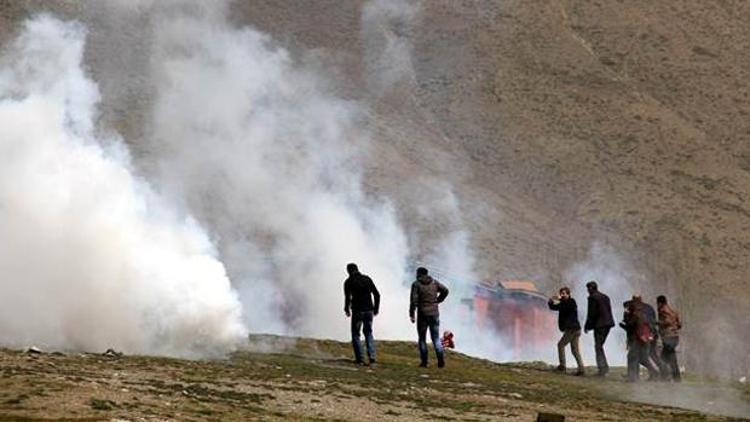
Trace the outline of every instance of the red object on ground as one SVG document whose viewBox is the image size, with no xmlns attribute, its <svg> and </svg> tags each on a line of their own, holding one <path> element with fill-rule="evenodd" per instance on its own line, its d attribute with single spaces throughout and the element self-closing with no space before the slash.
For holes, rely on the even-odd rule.
<svg viewBox="0 0 750 422">
<path fill-rule="evenodd" d="M 441 340 L 441 345 L 442 343 L 443 348 L 448 348 L 452 349 L 455 348 L 454 339 L 453 341 L 454 336 L 452 332 L 450 331 L 445 331 Z"/>
<path fill-rule="evenodd" d="M 548 298 L 538 292 L 533 282 L 527 281 L 510 280 L 491 284 L 484 284 L 476 286 L 475 293 L 471 303 L 479 328 L 490 328 L 508 344 L 512 347 L 514 358 L 521 358 L 524 352 L 542 349 L 549 349 L 551 341 L 556 341 L 557 335 L 556 314 L 549 310 L 547 303 Z"/>
</svg>

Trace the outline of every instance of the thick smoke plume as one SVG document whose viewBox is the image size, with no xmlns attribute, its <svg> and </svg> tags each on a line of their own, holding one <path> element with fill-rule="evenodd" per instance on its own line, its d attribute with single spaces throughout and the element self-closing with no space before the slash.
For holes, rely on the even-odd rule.
<svg viewBox="0 0 750 422">
<path fill-rule="evenodd" d="M 151 134 L 145 151 L 154 164 L 149 173 L 172 199 L 184 203 L 210 228 L 245 307 L 246 322 L 252 331 L 345 338 L 342 285 L 346 263 L 353 261 L 376 280 L 383 296 L 383 311 L 377 324 L 380 337 L 403 338 L 408 331 L 403 322 L 408 304 L 403 285 L 407 243 L 389 201 L 364 195 L 361 188 L 361 158 L 370 140 L 358 127 L 361 106 L 326 95 L 324 81 L 296 65 L 287 52 L 276 46 L 269 37 L 250 28 L 235 28 L 228 24 L 224 9 L 155 8 L 152 12 L 160 23 L 155 29 L 152 62 L 156 90 Z"/>
<path fill-rule="evenodd" d="M 404 283 L 408 244 L 389 201 L 362 193 L 360 163 L 371 139 L 360 130 L 361 106 L 326 95 L 326 81 L 303 69 L 265 34 L 228 24 L 226 1 L 207 5 L 197 2 L 140 2 L 136 8 L 121 8 L 117 2 L 100 7 L 148 25 L 135 40 L 142 48 L 129 52 L 130 62 L 149 66 L 131 88 L 143 90 L 141 106 L 149 108 L 139 138 L 121 141 L 98 124 L 96 84 L 86 76 L 81 66 L 86 35 L 83 26 L 44 17 L 31 21 L 3 64 L 3 120 L 12 121 L 2 144 L 7 150 L 6 238 L 24 240 L 6 246 L 7 274 L 4 299 L 18 297 L 17 306 L 4 307 L 9 316 L 24 309 L 39 310 L 40 318 L 4 318 L 3 343 L 34 342 L 51 346 L 90 349 L 114 347 L 130 351 L 176 354 L 203 353 L 208 346 L 224 351 L 248 331 L 346 338 L 342 288 L 345 263 L 355 261 L 377 281 L 384 299 L 377 327 L 379 338 L 408 338 L 412 330 L 407 321 L 408 291 Z M 83 18 L 90 24 L 109 17 L 94 8 Z M 38 145 L 10 155 L 15 145 L 29 145 L 38 138 Z M 32 121 L 43 121 L 36 132 L 21 131 Z M 122 99 L 103 98 L 109 109 L 123 110 L 110 102 Z M 131 162 L 126 145 L 138 150 Z M 34 105 L 38 95 L 49 110 Z M 98 74 L 108 86 L 118 83 Z"/>
<path fill-rule="evenodd" d="M 430 179 L 431 200 L 414 205 L 423 223 L 443 232 L 426 244 L 419 231 L 405 231 L 390 200 L 364 192 L 362 163 L 377 141 L 364 130 L 368 104 L 332 97 L 329 81 L 308 69 L 262 32 L 230 23 L 229 2 L 141 1 L 136 3 L 106 2 L 87 8 L 80 19 L 91 27 L 117 25 L 117 32 L 92 31 L 87 38 L 83 25 L 43 17 L 33 20 L 6 54 L 2 69 L 2 122 L 9 121 L 1 146 L 8 150 L 3 189 L 3 231 L 15 242 L 4 245 L 2 259 L 7 267 L 3 298 L 18 299 L 2 310 L 10 316 L 29 309 L 40 315 L 34 318 L 3 318 L 0 332 L 4 344 L 39 342 L 52 346 L 91 349 L 114 347 L 137 352 L 186 354 L 228 349 L 248 331 L 346 339 L 349 325 L 343 315 L 342 285 L 346 263 L 354 261 L 376 281 L 384 301 L 375 326 L 377 338 L 411 339 L 416 335 L 407 317 L 409 288 L 416 255 L 430 264 L 439 263 L 463 281 L 475 281 L 470 236 L 463 226 L 459 201 L 447 182 Z M 369 73 L 382 76 L 374 90 L 411 80 L 409 29 L 419 12 L 415 2 L 375 1 L 364 5 L 362 23 Z M 489 332 L 479 336 L 460 299 L 474 294 L 470 286 L 458 283 L 444 308 L 444 326 L 458 331 L 463 350 L 495 358 L 503 357 L 503 344 Z M 124 121 L 139 135 L 122 140 L 106 125 Z M 112 96 L 100 98 L 109 118 L 99 118 L 97 82 Z M 96 83 L 82 70 L 83 56 L 98 58 L 92 65 Z M 128 44 L 127 61 L 111 57 Z M 94 48 L 86 52 L 85 38 Z"/>
<path fill-rule="evenodd" d="M 631 298 L 633 294 L 644 294 L 644 300 L 651 303 L 655 308 L 655 300 L 649 300 L 645 293 L 636 289 L 640 276 L 629 262 L 612 248 L 600 243 L 594 243 L 589 250 L 589 256 L 584 260 L 573 265 L 565 274 L 565 283 L 571 290 L 572 297 L 577 301 L 580 321 L 582 326 L 586 318 L 588 293 L 585 286 L 588 281 L 596 281 L 600 291 L 610 297 L 613 314 L 616 322 L 621 321 L 624 310 L 623 303 Z M 626 336 L 624 330 L 616 326 L 611 329 L 605 345 L 609 365 L 624 365 L 626 361 Z M 581 353 L 586 364 L 595 364 L 593 332 L 581 335 Z"/>
<path fill-rule="evenodd" d="M 85 32 L 82 26 L 43 15 L 27 22 L 15 42 L 4 50 L 0 72 L 0 206 L 0 266 L 2 274 L 0 281 L 0 343 L 16 345 L 32 342 L 58 347 L 95 350 L 110 347 L 133 351 L 183 355 L 224 350 L 245 335 L 240 304 L 208 238 L 194 220 L 173 210 L 142 180 L 132 174 L 127 151 L 117 136 L 98 136 L 95 127 L 99 91 L 82 69 Z"/>
</svg>

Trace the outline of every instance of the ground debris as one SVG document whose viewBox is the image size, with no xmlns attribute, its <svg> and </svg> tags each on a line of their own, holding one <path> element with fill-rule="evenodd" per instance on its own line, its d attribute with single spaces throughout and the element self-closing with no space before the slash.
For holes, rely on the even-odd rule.
<svg viewBox="0 0 750 422">
<path fill-rule="evenodd" d="M 122 352 L 118 352 L 111 348 L 109 348 L 101 355 L 103 356 L 116 359 L 123 357 L 124 355 Z"/>
<path fill-rule="evenodd" d="M 717 422 L 723 418 L 687 410 L 642 403 L 634 406 L 632 397 L 622 400 L 632 385 L 607 380 L 607 394 L 599 393 L 600 379 L 551 376 L 549 372 L 512 364 L 496 365 L 455 353 L 446 369 L 416 368 L 413 344 L 383 341 L 379 343 L 379 368 L 376 375 L 349 370 L 353 365 L 338 364 L 337 356 L 352 349 L 350 344 L 324 340 L 296 339 L 298 349 L 288 353 L 237 352 L 227 360 L 188 360 L 132 355 L 125 359 L 113 360 L 100 354 L 70 354 L 60 357 L 31 358 L 25 353 L 0 350 L 0 414 L 11 414 L 34 419 L 60 420 L 71 415 L 80 420 L 105 420 L 117 418 L 135 421 L 166 420 L 303 420 L 307 419 L 324 420 L 535 420 L 539 412 L 565 414 L 566 420 L 605 420 L 614 414 L 624 420 L 636 422 L 667 420 L 699 420 Z M 675 388 L 691 387 L 694 381 L 689 380 Z M 321 360 L 322 352 L 334 357 Z M 718 400 L 712 410 L 722 409 Z M 109 354 L 115 359 L 119 354 L 112 350 Z M 314 345 L 315 355 L 307 354 Z M 745 388 L 734 381 L 733 386 Z M 644 390 L 652 386 L 644 383 Z"/>
</svg>

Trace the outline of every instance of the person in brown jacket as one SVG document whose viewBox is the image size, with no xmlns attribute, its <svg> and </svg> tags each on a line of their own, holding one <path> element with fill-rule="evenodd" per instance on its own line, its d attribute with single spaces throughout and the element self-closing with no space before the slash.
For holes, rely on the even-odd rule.
<svg viewBox="0 0 750 422">
<path fill-rule="evenodd" d="M 679 313 L 675 310 L 667 303 L 667 298 L 663 295 L 657 296 L 658 320 L 658 325 L 661 333 L 662 343 L 662 351 L 661 355 L 662 363 L 662 379 L 669 379 L 670 374 L 673 382 L 681 382 L 681 376 L 676 354 L 676 348 L 679 342 L 679 331 L 682 327 Z"/>
<path fill-rule="evenodd" d="M 426 367 L 428 360 L 428 352 L 426 340 L 426 335 L 428 328 L 436 354 L 439 368 L 445 367 L 444 352 L 439 335 L 439 310 L 438 306 L 448 295 L 449 291 L 444 285 L 430 277 L 426 268 L 421 267 L 416 270 L 416 281 L 412 282 L 409 313 L 411 322 L 417 324 L 419 350 L 420 354 L 420 367 Z"/>
</svg>

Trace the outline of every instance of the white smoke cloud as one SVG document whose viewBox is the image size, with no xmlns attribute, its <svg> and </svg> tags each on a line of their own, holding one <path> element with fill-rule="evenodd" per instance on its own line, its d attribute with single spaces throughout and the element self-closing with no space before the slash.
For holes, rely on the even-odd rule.
<svg viewBox="0 0 750 422">
<path fill-rule="evenodd" d="M 476 259 L 474 255 L 470 233 L 465 227 L 461 205 L 450 184 L 444 181 L 432 180 L 426 193 L 429 200 L 424 200 L 418 208 L 419 215 L 427 221 L 435 223 L 443 231 L 434 236 L 433 245 L 423 246 L 429 251 L 423 263 L 431 272 L 434 277 L 450 288 L 450 295 L 441 307 L 441 331 L 449 330 L 454 334 L 456 342 L 456 350 L 474 356 L 500 361 L 535 359 L 545 359 L 551 354 L 551 350 L 533 350 L 529 348 L 514 351 L 512 339 L 506 338 L 496 330 L 493 321 L 479 320 L 472 303 L 475 293 L 475 286 L 481 281 L 475 270 Z"/>
<path fill-rule="evenodd" d="M 415 78 L 412 60 L 412 46 L 411 37 L 414 26 L 421 10 L 419 1 L 403 0 L 371 0 L 364 4 L 361 20 L 361 35 L 363 44 L 368 86 L 371 93 L 381 95 L 386 93 L 403 83 L 409 84 L 414 82 Z"/>
<path fill-rule="evenodd" d="M 588 293 L 585 286 L 588 281 L 596 281 L 601 292 L 609 296 L 614 317 L 616 323 L 622 320 L 623 310 L 623 303 L 631 298 L 633 294 L 643 294 L 637 290 L 641 277 L 629 262 L 611 247 L 598 243 L 594 243 L 591 248 L 587 259 L 572 266 L 565 274 L 565 280 L 578 304 L 579 316 L 582 327 L 586 317 Z M 611 330 L 605 345 L 605 350 L 609 365 L 626 365 L 626 335 L 623 329 L 615 325 Z M 593 332 L 581 335 L 581 353 L 584 360 L 587 364 L 595 364 Z"/>
<path fill-rule="evenodd" d="M 213 344 L 219 347 L 249 331 L 347 339 L 348 325 L 343 313 L 344 264 L 353 260 L 376 281 L 384 300 L 375 327 L 377 338 L 414 339 L 414 329 L 407 319 L 411 250 L 425 250 L 449 271 L 474 276 L 471 240 L 461 221 L 458 200 L 446 182 L 422 181 L 437 192 L 420 212 L 427 224 L 448 222 L 437 249 L 415 232 L 408 240 L 389 200 L 363 193 L 361 166 L 375 141 L 363 131 L 364 106 L 328 95 L 325 79 L 305 69 L 267 35 L 228 23 L 228 2 L 203 3 L 190 1 L 138 2 L 137 7 L 123 7 L 115 1 L 87 10 L 89 22 L 113 18 L 107 13 L 148 14 L 148 20 L 132 18 L 141 28 L 124 32 L 141 47 L 128 53 L 129 61 L 151 64 L 138 72 L 137 89 L 153 89 L 140 94 L 149 119 L 139 131 L 144 136 L 127 140 L 139 152 L 133 164 L 152 186 L 133 176 L 126 148 L 118 138 L 95 137 L 97 89 L 80 68 L 84 34 L 82 27 L 44 18 L 47 37 L 36 40 L 38 52 L 16 51 L 3 67 L 3 98 L 12 97 L 15 108 L 28 101 L 20 91 L 35 86 L 63 116 L 54 129 L 43 129 L 68 141 L 49 154 L 61 160 L 94 154 L 85 161 L 102 166 L 81 176 L 75 171 L 86 166 L 67 162 L 63 167 L 70 180 L 54 179 L 75 194 L 76 212 L 49 219 L 45 233 L 64 227 L 69 240 L 80 239 L 81 250 L 47 240 L 35 257 L 40 263 L 54 262 L 61 249 L 71 269 L 54 269 L 59 278 L 35 275 L 40 281 L 24 292 L 27 309 L 56 308 L 47 314 L 53 322 L 66 319 L 64 331 L 48 320 L 27 321 L 2 330 L 4 343 L 18 343 L 20 339 L 86 349 L 117 346 L 126 350 L 176 354 Z M 365 6 L 363 21 L 370 22 L 393 15 L 410 21 L 418 13 L 415 5 L 377 2 Z M 86 305 L 54 300 L 43 292 L 70 286 L 72 279 Z M 462 286 L 443 308 L 447 315 L 461 310 L 460 300 L 474 292 Z M 43 177 L 36 167 L 22 171 L 6 166 L 7 179 Z M 25 220 L 11 238 L 36 238 Z M 132 78 L 113 80 L 120 72 L 98 74 L 109 84 L 130 84 Z M 21 57 L 33 72 L 20 72 L 9 64 Z M 387 48 L 380 56 L 408 54 L 409 50 Z M 489 343 L 474 349 L 500 348 L 491 336 L 483 336 Z M 27 110 L 27 119 L 40 120 L 40 111 Z M 123 215 L 99 217 L 114 206 Z M 22 252 L 8 245 L 9 262 Z M 174 210 L 186 210 L 196 221 L 184 218 Z M 116 93 L 130 92 L 130 88 L 117 86 Z M 110 40 L 114 34 L 95 33 Z M 82 322 L 84 314 L 97 316 Z M 103 268 L 92 271 L 92 262 Z"/>
<path fill-rule="evenodd" d="M 81 64 L 86 33 L 82 26 L 43 16 L 27 21 L 16 41 L 5 50 L 0 67 L 0 163 L 0 296 L 0 343 L 8 345 L 40 344 L 52 347 L 98 350 L 113 347 L 126 351 L 186 355 L 224 351 L 245 336 L 240 304 L 209 240 L 193 220 L 177 213 L 130 171 L 127 151 L 114 135 L 103 139 L 95 134 L 96 105 L 100 97 L 96 86 L 85 74 Z"/>
<path fill-rule="evenodd" d="M 233 28 L 222 13 L 157 6 L 153 11 L 155 30 L 153 65 L 155 101 L 150 142 L 144 147 L 154 164 L 150 171 L 162 191 L 184 204 L 210 229 L 244 305 L 246 322 L 252 331 L 345 339 L 349 334 L 343 314 L 343 284 L 346 262 L 358 262 L 362 271 L 372 276 L 383 295 L 382 313 L 376 322 L 376 335 L 381 338 L 406 338 L 411 331 L 407 323 L 408 289 L 404 285 L 404 268 L 408 251 L 405 237 L 388 200 L 362 194 L 360 166 L 370 140 L 359 128 L 360 106 L 325 94 L 318 76 L 299 68 L 285 50 L 277 47 L 269 37 L 250 28 Z"/>
</svg>

